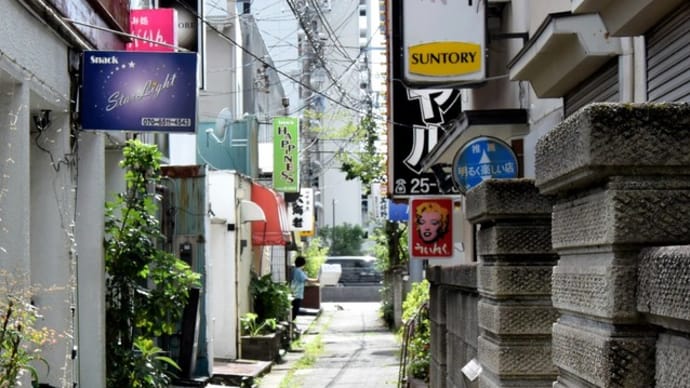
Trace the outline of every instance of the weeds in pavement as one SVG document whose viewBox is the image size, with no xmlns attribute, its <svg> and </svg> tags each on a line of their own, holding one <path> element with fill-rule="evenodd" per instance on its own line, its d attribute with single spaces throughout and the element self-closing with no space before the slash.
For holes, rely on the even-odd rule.
<svg viewBox="0 0 690 388">
<path fill-rule="evenodd" d="M 318 334 L 314 336 L 305 345 L 303 337 L 292 342 L 291 348 L 304 348 L 304 354 L 287 373 L 280 384 L 280 388 L 290 388 L 300 386 L 295 379 L 295 375 L 297 371 L 310 368 L 315 364 L 318 358 L 323 352 L 324 348 L 321 333 L 327 329 L 330 323 L 330 319 L 326 322 L 322 322 L 317 330 Z"/>
</svg>

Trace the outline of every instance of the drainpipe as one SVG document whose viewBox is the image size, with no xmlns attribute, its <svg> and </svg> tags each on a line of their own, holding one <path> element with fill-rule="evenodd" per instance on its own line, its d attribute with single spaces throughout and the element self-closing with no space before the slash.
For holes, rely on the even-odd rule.
<svg viewBox="0 0 690 388">
<path fill-rule="evenodd" d="M 633 102 L 642 102 L 647 101 L 648 97 L 647 92 L 647 73 L 646 44 L 644 36 L 632 37 L 633 42 L 634 62 L 634 75 L 635 79 L 634 96 Z"/>
<path fill-rule="evenodd" d="M 624 37 L 620 38 L 622 54 L 619 58 L 619 67 L 620 71 L 619 76 L 619 88 L 620 92 L 619 101 L 624 103 L 633 102 L 634 98 L 635 81 L 636 79 L 635 74 L 634 51 L 632 37 Z"/>
</svg>

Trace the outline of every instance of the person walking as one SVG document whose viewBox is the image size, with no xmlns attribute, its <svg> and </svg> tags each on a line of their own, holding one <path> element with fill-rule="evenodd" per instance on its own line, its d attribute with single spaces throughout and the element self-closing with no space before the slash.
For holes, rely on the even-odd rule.
<svg viewBox="0 0 690 388">
<path fill-rule="evenodd" d="M 292 306 L 292 320 L 294 321 L 298 314 L 304 297 L 304 288 L 306 283 L 317 283 L 318 279 L 308 277 L 304 271 L 303 268 L 306 263 L 305 257 L 300 255 L 296 257 L 291 279 L 291 287 L 293 295 Z"/>
</svg>

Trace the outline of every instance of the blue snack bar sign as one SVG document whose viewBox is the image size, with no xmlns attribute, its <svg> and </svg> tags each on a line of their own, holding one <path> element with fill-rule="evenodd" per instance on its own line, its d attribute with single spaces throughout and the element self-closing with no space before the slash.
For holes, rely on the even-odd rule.
<svg viewBox="0 0 690 388">
<path fill-rule="evenodd" d="M 473 139 L 466 143 L 455 156 L 453 164 L 453 171 L 452 176 L 459 190 L 463 193 L 476 186 L 484 180 L 491 178 L 500 178 L 504 179 L 517 177 L 518 171 L 518 166 L 517 157 L 509 145 L 497 138 L 482 136 Z"/>
<path fill-rule="evenodd" d="M 82 128 L 86 130 L 113 130 L 163 132 L 194 132 L 196 125 L 197 77 L 197 58 L 195 53 L 134 52 L 120 51 L 87 51 L 83 53 L 82 70 L 82 82 L 80 94 L 80 119 Z"/>
</svg>

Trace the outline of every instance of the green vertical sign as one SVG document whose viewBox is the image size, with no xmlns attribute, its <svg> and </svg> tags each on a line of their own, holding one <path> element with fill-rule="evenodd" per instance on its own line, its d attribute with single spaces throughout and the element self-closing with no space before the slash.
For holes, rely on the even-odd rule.
<svg viewBox="0 0 690 388">
<path fill-rule="evenodd" d="M 277 117 L 273 119 L 274 139 L 274 158 L 273 181 L 273 189 L 277 191 L 286 192 L 299 192 L 299 119 L 291 117 Z"/>
</svg>

